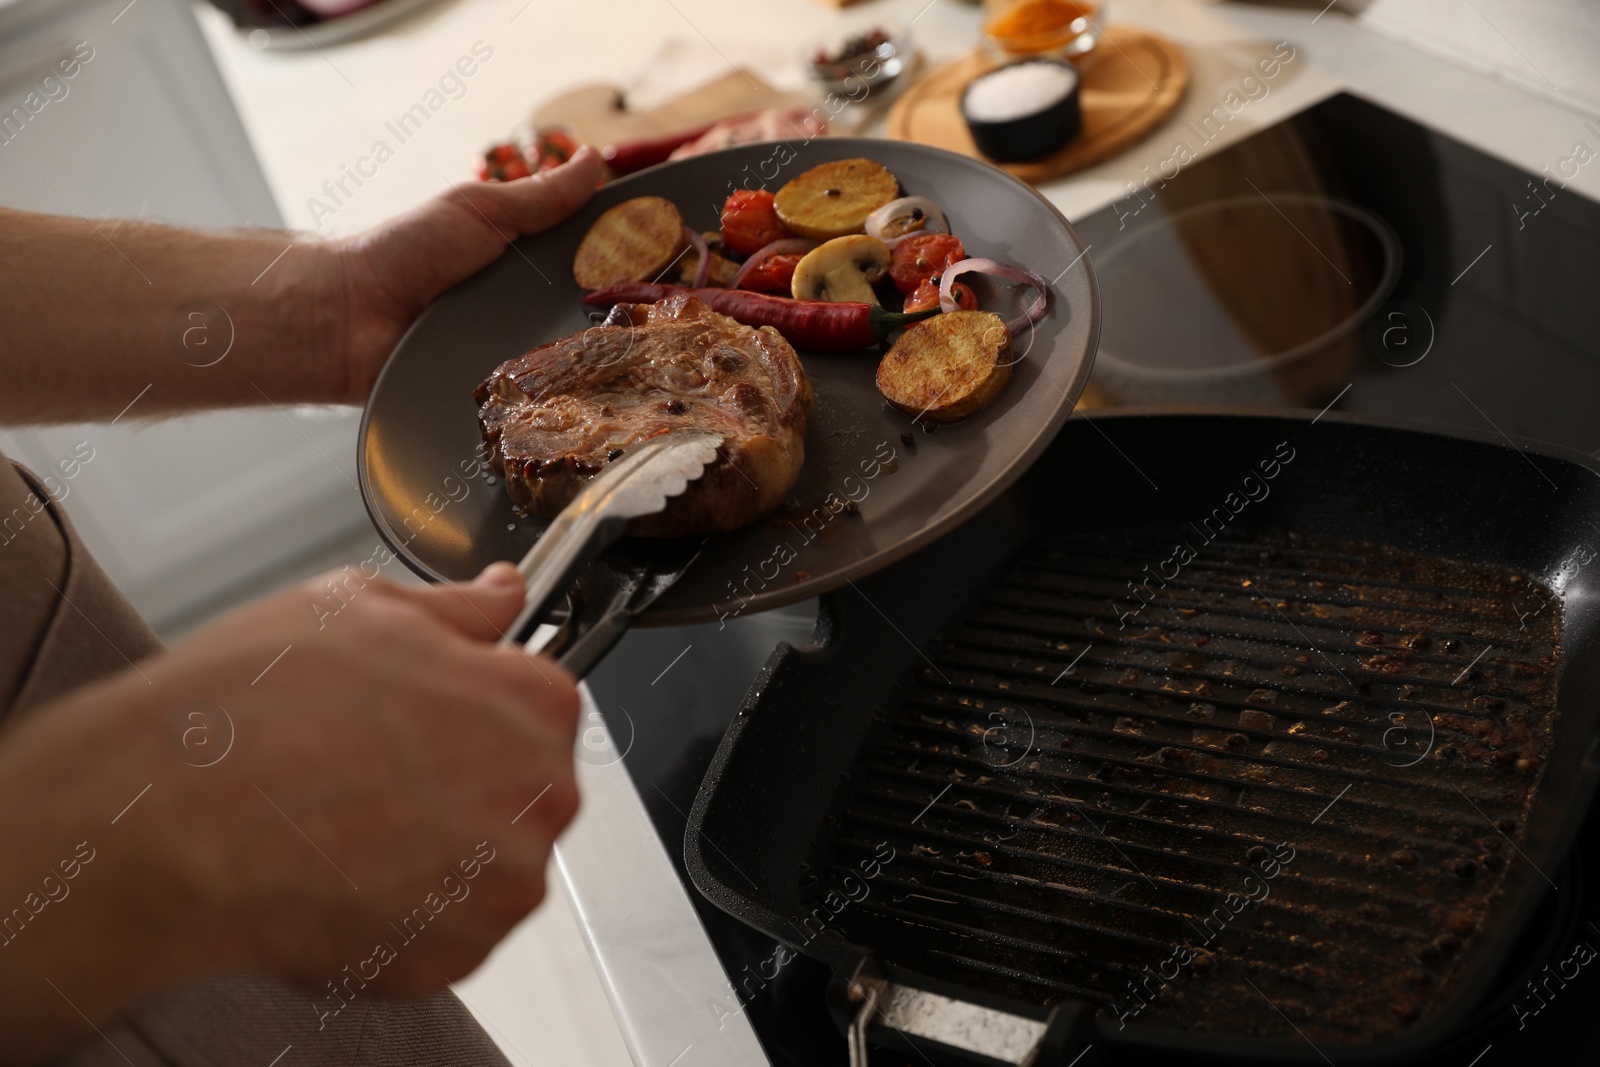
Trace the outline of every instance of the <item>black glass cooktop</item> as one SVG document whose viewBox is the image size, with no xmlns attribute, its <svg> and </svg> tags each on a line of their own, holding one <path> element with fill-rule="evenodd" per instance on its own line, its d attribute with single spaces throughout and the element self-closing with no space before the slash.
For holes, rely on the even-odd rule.
<svg viewBox="0 0 1600 1067">
<path fill-rule="evenodd" d="M 1286 404 L 1424 421 L 1553 442 L 1588 452 L 1600 446 L 1600 206 L 1560 187 L 1560 163 L 1572 156 L 1573 143 L 1550 145 L 1551 170 L 1531 175 L 1357 97 L 1343 93 L 1127 196 L 1077 223 L 1104 282 L 1104 348 L 1085 403 Z M 708 763 L 748 685 L 778 640 L 805 641 L 813 616 L 801 607 L 716 626 L 635 631 L 588 679 L 602 709 L 628 709 L 628 722 L 613 724 L 627 748 L 626 765 L 681 878 L 685 819 Z M 1582 857 L 1600 855 L 1600 820 L 1592 819 L 1560 884 L 1472 1031 L 1426 1063 L 1462 1067 L 1528 1062 L 1597 1062 L 1600 1027 L 1592 1012 L 1600 969 L 1575 963 L 1575 943 L 1600 948 L 1600 902 L 1582 888 Z M 738 1000 L 773 1064 L 814 1066 L 846 1063 L 845 1043 L 824 1010 L 825 969 L 802 956 Z M 729 977 L 739 983 L 773 958 L 775 944 L 705 903 L 683 878 Z M 906 1057 L 875 1053 L 874 1063 L 904 1064 Z M 1595 139 L 1575 117 L 1573 141 Z"/>
</svg>

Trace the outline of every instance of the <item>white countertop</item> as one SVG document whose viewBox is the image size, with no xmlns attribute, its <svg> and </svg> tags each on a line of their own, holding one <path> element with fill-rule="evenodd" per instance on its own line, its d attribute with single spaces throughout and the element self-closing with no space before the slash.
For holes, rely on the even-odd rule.
<svg viewBox="0 0 1600 1067">
<path fill-rule="evenodd" d="M 661 57 L 676 56 L 675 79 L 699 62 L 707 79 L 723 72 L 725 58 L 748 63 L 777 83 L 793 76 L 801 42 L 914 18 L 916 43 L 933 63 L 954 59 L 976 43 L 979 11 L 947 0 L 875 0 L 838 13 L 812 0 L 761 0 L 757 16 L 749 0 L 443 0 L 369 40 L 297 53 L 257 52 L 214 10 L 202 9 L 203 24 L 288 222 L 317 230 L 310 198 L 328 199 L 323 186 L 385 139 L 395 154 L 322 221 L 322 233 L 352 232 L 391 215 L 471 173 L 475 154 L 505 135 L 540 100 L 584 82 L 663 86 Z M 1144 25 L 1184 44 L 1191 60 L 1192 86 L 1175 117 L 1126 155 L 1041 189 L 1069 217 L 1080 218 L 1127 192 L 1127 182 L 1170 155 L 1188 120 L 1207 113 L 1276 42 L 1287 39 L 1296 49 L 1296 59 L 1201 152 L 1211 152 L 1341 89 L 1348 89 L 1532 172 L 1570 156 L 1575 141 L 1600 146 L 1600 126 L 1588 128 L 1584 115 L 1379 35 L 1337 13 L 1182 0 L 1116 0 L 1116 21 Z M 718 1030 L 698 1008 L 727 992 L 715 959 L 622 767 L 584 766 L 585 810 L 559 849 L 563 874 L 634 1059 L 651 1067 L 762 1062 L 757 1044 L 742 1016 Z M 476 71 L 413 138 L 396 145 L 388 127 L 477 45 Z M 1581 170 L 1571 187 L 1600 200 L 1600 166 Z"/>
<path fill-rule="evenodd" d="M 370 39 L 294 53 L 256 51 L 216 10 L 202 6 L 203 24 L 289 224 L 326 233 L 358 231 L 471 174 L 476 153 L 507 134 L 538 102 L 581 83 L 659 84 L 662 55 L 678 55 L 676 81 L 703 64 L 706 79 L 722 73 L 723 57 L 752 65 L 776 83 L 795 78 L 801 42 L 914 18 L 917 46 L 935 63 L 955 58 L 976 43 L 979 10 L 950 0 L 876 0 L 836 12 L 812 0 L 762 0 L 757 20 L 744 0 L 598 0 L 580 5 L 544 0 L 441 0 Z M 1341 88 L 1350 88 L 1414 119 L 1534 172 L 1567 156 L 1576 140 L 1600 141 L 1584 127 L 1584 115 L 1372 32 L 1332 10 L 1313 22 L 1314 11 L 1183 0 L 1117 0 L 1115 20 L 1147 26 L 1187 45 L 1194 75 L 1188 95 L 1173 119 L 1130 153 L 1042 189 L 1070 217 L 1080 217 L 1123 193 L 1124 182 L 1168 155 L 1184 122 L 1210 110 L 1274 41 L 1289 40 L 1300 52 L 1265 97 L 1244 109 L 1210 149 L 1247 135 Z M 493 53 L 413 138 L 400 145 L 386 127 L 436 86 L 439 78 L 477 44 Z M 331 203 L 323 188 L 380 141 L 390 142 L 395 154 L 330 216 L 312 217 L 311 198 Z M 1600 168 L 1584 168 L 1572 186 L 1600 199 Z"/>
</svg>

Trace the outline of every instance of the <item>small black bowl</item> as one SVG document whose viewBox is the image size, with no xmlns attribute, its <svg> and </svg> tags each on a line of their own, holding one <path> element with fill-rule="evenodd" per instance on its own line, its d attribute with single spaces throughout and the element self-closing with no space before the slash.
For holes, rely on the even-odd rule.
<svg viewBox="0 0 1600 1067">
<path fill-rule="evenodd" d="M 1056 152 L 1080 132 L 1082 119 L 1080 102 L 1081 76 L 1071 64 L 1048 58 L 1027 58 L 1005 65 L 975 79 L 963 92 L 960 103 L 961 113 L 977 147 L 986 157 L 998 162 L 1024 162 L 1038 159 Z M 975 120 L 968 111 L 968 98 L 975 86 L 1001 72 L 1029 64 L 1042 64 L 1069 69 L 1075 78 L 1072 89 L 1063 97 L 1039 111 L 1000 121 Z"/>
</svg>

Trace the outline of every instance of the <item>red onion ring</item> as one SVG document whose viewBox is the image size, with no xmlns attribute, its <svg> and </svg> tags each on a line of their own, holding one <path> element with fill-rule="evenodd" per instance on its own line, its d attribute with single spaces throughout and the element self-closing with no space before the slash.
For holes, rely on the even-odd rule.
<svg viewBox="0 0 1600 1067">
<path fill-rule="evenodd" d="M 707 242 L 699 232 L 685 225 L 684 233 L 699 256 L 699 261 L 690 288 L 702 288 L 706 286 L 709 277 L 710 265 L 710 252 Z"/>
<path fill-rule="evenodd" d="M 1008 332 L 1013 338 L 1026 326 L 1034 324 L 1043 317 L 1049 305 L 1049 284 L 1039 275 L 1026 269 L 985 258 L 967 258 L 943 269 L 940 287 L 940 305 L 943 312 L 959 310 L 951 289 L 955 280 L 962 273 L 976 272 L 1031 285 L 1038 296 L 1024 313 L 1006 323 Z"/>
<path fill-rule="evenodd" d="M 783 254 L 806 253 L 818 247 L 818 242 L 803 238 L 790 237 L 778 239 L 760 248 L 749 257 L 729 282 L 728 289 L 738 289 L 751 271 L 764 260 L 772 255 Z"/>
<path fill-rule="evenodd" d="M 867 216 L 864 226 L 865 232 L 884 241 L 890 249 L 907 237 L 950 232 L 949 224 L 942 210 L 931 200 L 925 197 L 912 196 L 899 198 L 880 207 Z M 923 226 L 895 237 L 885 237 L 883 229 L 900 217 L 899 213 L 908 209 L 919 210 L 923 213 Z"/>
</svg>

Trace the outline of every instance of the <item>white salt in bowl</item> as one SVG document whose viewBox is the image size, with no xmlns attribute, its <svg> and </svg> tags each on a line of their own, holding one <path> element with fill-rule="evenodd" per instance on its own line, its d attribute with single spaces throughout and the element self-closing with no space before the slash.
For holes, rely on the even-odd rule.
<svg viewBox="0 0 1600 1067">
<path fill-rule="evenodd" d="M 976 145 L 986 157 L 998 162 L 1020 162 L 1038 159 L 1056 152 L 1078 134 L 1081 127 L 1080 74 L 1072 64 L 1049 58 L 1031 58 L 1009 63 L 974 79 L 962 93 L 961 112 Z"/>
</svg>

